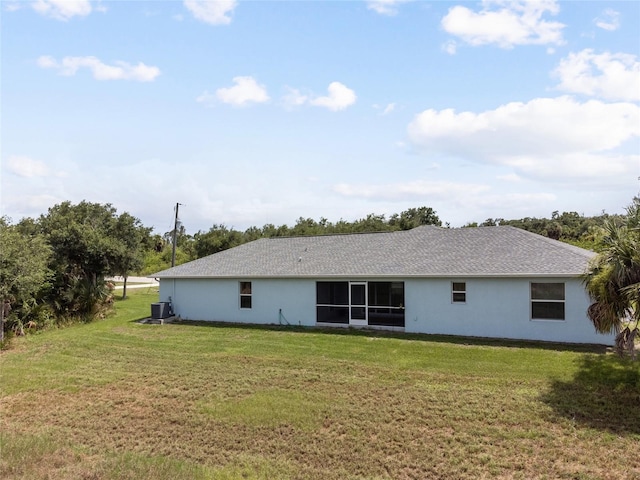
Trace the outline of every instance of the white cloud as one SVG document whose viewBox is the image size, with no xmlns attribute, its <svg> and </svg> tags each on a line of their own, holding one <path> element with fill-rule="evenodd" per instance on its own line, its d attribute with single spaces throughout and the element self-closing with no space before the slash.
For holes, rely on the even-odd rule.
<svg viewBox="0 0 640 480">
<path fill-rule="evenodd" d="M 580 103 L 568 96 L 556 98 L 539 98 L 526 103 L 513 102 L 482 113 L 466 112 L 456 113 L 453 109 L 440 110 L 427 110 L 417 115 L 408 127 L 409 138 L 420 149 L 426 153 L 464 158 L 475 161 L 512 167 L 519 175 L 563 181 L 570 178 L 581 179 L 601 179 L 629 174 L 637 170 L 638 156 L 614 152 L 626 142 L 640 136 L 640 107 L 631 103 L 604 103 L 596 100 Z"/>
<path fill-rule="evenodd" d="M 522 178 L 518 175 L 514 173 L 510 173 L 510 174 L 501 175 L 497 177 L 499 180 L 512 183 L 521 182 Z"/>
<path fill-rule="evenodd" d="M 60 63 L 51 56 L 42 56 L 38 58 L 37 63 L 41 68 L 50 68 L 58 70 L 60 75 L 69 76 L 75 75 L 80 68 L 87 68 L 92 71 L 93 77 L 98 80 L 132 80 L 142 82 L 149 82 L 154 81 L 156 77 L 160 75 L 160 68 L 153 66 L 148 66 L 141 62 L 136 65 L 132 65 L 126 62 L 121 61 L 117 61 L 112 65 L 108 65 L 104 63 L 97 58 L 92 56 L 78 57 L 64 57 Z"/>
<path fill-rule="evenodd" d="M 382 115 L 386 115 L 390 113 L 395 110 L 396 106 L 396 103 L 389 103 L 384 109 L 381 114 Z"/>
<path fill-rule="evenodd" d="M 593 154 L 586 152 L 578 152 L 553 156 L 546 160 L 536 156 L 524 154 L 513 158 L 504 164 L 512 166 L 524 175 L 536 178 L 555 179 L 559 181 L 574 180 L 596 180 L 603 183 L 606 178 L 620 178 L 634 173 L 640 163 L 640 155 Z"/>
<path fill-rule="evenodd" d="M 375 104 L 373 106 L 374 109 L 378 110 L 382 110 L 379 115 L 384 116 L 389 114 L 395 110 L 397 106 L 396 102 L 392 102 L 383 107 L 381 105 Z"/>
<path fill-rule="evenodd" d="M 402 183 L 391 183 L 359 184 L 343 183 L 333 186 L 332 190 L 338 195 L 348 199 L 347 205 L 378 205 L 383 209 L 395 204 L 391 211 L 397 212 L 410 206 L 421 205 L 428 205 L 434 208 L 443 221 L 450 222 L 452 226 L 461 226 L 472 221 L 481 221 L 488 217 L 519 218 L 524 216 L 547 215 L 558 207 L 558 195 L 554 192 L 544 191 L 505 191 L 505 186 L 493 187 L 489 184 L 460 182 L 441 180 L 419 180 Z M 522 185 L 514 187 L 522 190 Z"/>
<path fill-rule="evenodd" d="M 398 13 L 398 9 L 400 4 L 405 3 L 411 0 L 367 0 L 367 8 L 374 11 L 379 14 L 390 16 L 394 16 Z"/>
<path fill-rule="evenodd" d="M 12 189 L 11 185 L 4 188 L 5 191 L 10 190 L 15 190 L 9 195 L 3 195 L 1 201 L 0 209 L 4 212 L 11 212 L 9 216 L 12 220 L 16 220 L 29 217 L 35 219 L 41 214 L 46 213 L 47 209 L 68 199 L 54 194 L 42 193 L 34 193 L 29 188 L 21 189 Z"/>
<path fill-rule="evenodd" d="M 18 1 L 8 1 L 8 0 L 4 2 L 4 10 L 10 12 L 14 12 L 19 10 L 23 7 L 22 6 Z"/>
<path fill-rule="evenodd" d="M 499 211 L 503 216 L 507 205 L 509 210 L 513 211 L 521 210 L 530 214 L 532 205 L 541 205 L 539 204 L 553 205 L 557 198 L 556 194 L 545 192 L 538 192 L 536 193 L 515 193 L 497 194 L 493 193 L 485 195 L 474 196 L 471 202 L 468 203 L 468 208 L 472 208 L 476 210 L 485 209 L 493 209 Z M 514 218 L 512 215 L 510 218 Z"/>
<path fill-rule="evenodd" d="M 323 107 L 333 111 L 343 110 L 352 105 L 356 102 L 357 97 L 354 91 L 343 84 L 339 82 L 332 82 L 328 87 L 328 95 L 324 96 L 317 96 L 310 92 L 303 93 L 298 89 L 286 87 L 287 92 L 282 98 L 283 105 L 288 109 L 304 105 L 309 105 Z M 394 108 L 388 106 L 389 112 Z"/>
<path fill-rule="evenodd" d="M 324 107 L 332 111 L 336 111 L 343 110 L 352 105 L 356 102 L 357 97 L 354 91 L 343 84 L 339 82 L 332 82 L 328 87 L 328 95 L 314 98 L 309 101 L 310 104 L 314 106 Z"/>
<path fill-rule="evenodd" d="M 640 100 L 640 62 L 636 56 L 630 54 L 605 52 L 601 54 L 595 54 L 592 49 L 586 49 L 576 53 L 572 53 L 567 57 L 561 60 L 559 65 L 553 73 L 560 78 L 560 83 L 557 88 L 564 91 L 600 97 L 609 100 L 615 100 L 636 101 Z"/>
<path fill-rule="evenodd" d="M 264 86 L 257 83 L 257 82 L 252 76 L 238 76 L 233 78 L 234 86 L 226 88 L 220 88 L 216 90 L 215 97 L 206 92 L 197 99 L 199 102 L 210 103 L 216 100 L 236 106 L 245 106 L 254 103 L 265 103 L 270 99 Z"/>
<path fill-rule="evenodd" d="M 207 106 L 212 106 L 216 103 L 217 97 L 213 94 L 212 94 L 207 90 L 205 90 L 201 95 L 196 98 L 196 102 L 203 103 Z"/>
<path fill-rule="evenodd" d="M 231 23 L 231 15 L 238 4 L 236 0 L 184 0 L 184 5 L 193 15 L 196 19 L 212 25 L 226 25 Z"/>
<path fill-rule="evenodd" d="M 368 198 L 374 198 L 378 200 L 410 200 L 418 198 L 441 199 L 459 198 L 460 196 L 473 195 L 490 190 L 489 185 L 462 183 L 457 183 L 445 181 L 434 181 L 416 180 L 411 182 L 388 184 L 375 184 L 371 185 L 361 184 L 349 184 L 343 183 L 334 185 L 332 190 L 341 195 L 349 197 Z"/>
<path fill-rule="evenodd" d="M 11 155 L 7 159 L 5 165 L 6 170 L 14 174 L 24 178 L 43 177 L 49 175 L 49 169 L 44 163 L 26 156 Z"/>
<path fill-rule="evenodd" d="M 58 68 L 59 66 L 57 62 L 53 57 L 49 56 L 42 56 L 37 59 L 37 63 L 39 67 L 44 68 Z"/>
<path fill-rule="evenodd" d="M 457 43 L 453 40 L 449 40 L 442 45 L 442 50 L 448 54 L 451 55 L 455 55 L 457 52 Z"/>
<path fill-rule="evenodd" d="M 266 87 L 260 84 L 252 76 L 239 76 L 233 78 L 234 86 L 216 90 L 215 94 L 205 91 L 195 100 L 208 106 L 212 106 L 219 102 L 230 104 L 236 106 L 244 106 L 254 103 L 264 103 L 270 100 Z M 333 111 L 343 110 L 355 103 L 357 98 L 354 91 L 339 82 L 333 82 L 328 86 L 328 96 L 317 96 L 288 86 L 284 87 L 286 92 L 281 98 L 280 105 L 286 109 L 291 109 L 305 105 L 309 105 L 323 107 Z M 385 113 L 391 112 L 396 104 L 390 104 L 385 109 Z"/>
<path fill-rule="evenodd" d="M 66 21 L 75 16 L 86 16 L 90 14 L 92 10 L 91 2 L 88 0 L 37 0 L 31 4 L 33 9 L 42 15 L 48 16 L 58 20 Z"/>
<path fill-rule="evenodd" d="M 303 105 L 308 102 L 310 96 L 303 94 L 300 90 L 293 88 L 289 87 L 285 87 L 287 92 L 282 98 L 285 108 L 290 108 L 297 107 Z"/>
<path fill-rule="evenodd" d="M 598 27 L 608 31 L 614 31 L 618 29 L 620 25 L 620 13 L 612 9 L 608 8 L 603 11 L 601 15 L 594 20 L 594 22 Z"/>
<path fill-rule="evenodd" d="M 39 179 L 17 178 L 11 182 L 4 182 L 0 210 L 15 219 L 25 216 L 36 217 L 54 204 L 67 200 L 77 203 L 83 200 L 101 203 L 111 203 L 121 212 L 126 211 L 141 219 L 146 226 L 155 228 L 155 232 L 161 234 L 170 230 L 172 223 L 171 213 L 176 200 L 184 204 L 180 209 L 180 217 L 190 234 L 202 229 L 206 230 L 215 223 L 223 223 L 231 227 L 242 229 L 252 225 L 260 226 L 266 223 L 287 223 L 292 225 L 300 215 L 319 217 L 327 212 L 326 189 L 319 190 L 307 181 L 307 176 L 291 177 L 279 170 L 265 169 L 261 175 L 246 177 L 247 167 L 256 165 L 248 162 L 232 165 L 223 177 L 214 173 L 220 166 L 208 161 L 188 161 L 189 168 L 185 168 L 183 163 L 156 158 L 143 160 L 133 159 L 115 169 L 106 162 L 98 162 L 83 168 L 70 168 L 70 179 Z M 148 175 L 152 171 L 171 171 L 172 175 Z M 171 199 L 165 194 L 171 190 Z"/>
<path fill-rule="evenodd" d="M 547 13 L 553 15 L 558 14 L 559 8 L 555 0 L 541 0 L 537 1 L 521 0 L 483 0 L 481 9 L 478 13 L 464 6 L 455 6 L 451 8 L 441 22 L 443 29 L 453 35 L 474 46 L 489 44 L 496 44 L 502 48 L 512 48 L 517 45 L 538 44 L 560 44 L 564 43 L 562 35 L 563 24 L 558 22 L 545 20 L 543 16 Z"/>
</svg>

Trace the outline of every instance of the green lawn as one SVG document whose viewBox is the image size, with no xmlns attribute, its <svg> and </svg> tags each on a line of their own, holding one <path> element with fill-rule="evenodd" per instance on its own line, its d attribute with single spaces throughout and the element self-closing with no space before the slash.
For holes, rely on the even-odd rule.
<svg viewBox="0 0 640 480">
<path fill-rule="evenodd" d="M 105 320 L 15 339 L 12 350 L 0 354 L 0 478 L 7 479 L 341 479 L 476 479 L 480 478 L 553 479 L 640 479 L 640 362 L 632 363 L 601 352 L 559 346 L 423 336 L 220 325 L 141 325 L 134 321 L 148 315 L 157 294 L 131 290 L 129 300 L 116 302 L 117 314 Z"/>
</svg>

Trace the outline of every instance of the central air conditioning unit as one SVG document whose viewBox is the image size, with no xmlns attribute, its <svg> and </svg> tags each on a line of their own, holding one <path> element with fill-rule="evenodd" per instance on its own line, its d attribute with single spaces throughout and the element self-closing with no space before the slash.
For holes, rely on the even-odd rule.
<svg viewBox="0 0 640 480">
<path fill-rule="evenodd" d="M 151 319 L 163 319 L 172 316 L 171 307 L 170 302 L 160 302 L 156 303 L 151 303 Z"/>
</svg>

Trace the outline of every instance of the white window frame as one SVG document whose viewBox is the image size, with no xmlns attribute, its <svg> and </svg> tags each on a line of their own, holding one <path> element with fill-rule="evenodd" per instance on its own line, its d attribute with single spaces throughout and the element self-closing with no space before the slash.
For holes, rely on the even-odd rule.
<svg viewBox="0 0 640 480">
<path fill-rule="evenodd" d="M 465 304 L 466 302 L 467 294 L 466 283 L 468 282 L 462 281 L 452 281 L 451 284 L 451 303 L 456 304 Z M 464 294 L 464 300 L 456 300 L 455 298 L 456 294 Z M 464 286 L 464 290 L 455 289 L 455 284 L 463 284 Z"/>
<path fill-rule="evenodd" d="M 253 302 L 252 299 L 253 290 L 253 286 L 251 281 L 240 281 L 238 285 L 239 287 L 239 308 L 243 310 L 248 310 L 252 309 Z M 248 284 L 250 292 L 248 293 L 243 293 L 243 284 Z M 243 298 L 249 298 L 249 306 L 243 306 L 242 303 Z"/>
<path fill-rule="evenodd" d="M 364 281 L 350 281 L 349 284 L 349 325 L 358 326 L 368 326 L 368 312 L 369 308 L 368 301 L 368 282 Z M 352 296 L 353 296 L 352 286 L 359 286 L 364 287 L 364 303 L 360 304 L 354 304 Z M 353 317 L 353 308 L 361 309 L 360 308 L 364 310 L 364 318 L 362 319 Z"/>
<path fill-rule="evenodd" d="M 561 322 L 566 321 L 566 283 L 558 281 L 536 281 L 534 282 L 530 282 L 529 288 L 530 302 L 530 321 L 555 322 Z M 564 305 L 562 318 L 538 318 L 533 316 L 533 309 L 534 303 L 560 303 Z M 539 298 L 533 299 L 533 284 L 559 284 L 563 285 L 563 299 Z"/>
</svg>

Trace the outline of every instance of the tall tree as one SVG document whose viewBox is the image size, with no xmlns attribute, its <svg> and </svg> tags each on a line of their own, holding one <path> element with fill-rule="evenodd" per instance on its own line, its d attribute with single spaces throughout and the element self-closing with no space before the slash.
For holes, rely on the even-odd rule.
<svg viewBox="0 0 640 480">
<path fill-rule="evenodd" d="M 599 333 L 616 333 L 616 346 L 619 353 L 629 352 L 635 359 L 635 338 L 640 330 L 640 197 L 635 197 L 632 204 L 627 208 L 627 215 L 620 226 L 612 221 L 607 223 L 602 241 L 603 247 L 600 253 L 592 263 L 584 278 L 587 291 L 593 301 L 588 310 L 588 315 Z"/>
<path fill-rule="evenodd" d="M 195 251 L 198 258 L 213 254 L 242 244 L 244 241 L 242 233 L 234 229 L 230 229 L 224 225 L 213 225 L 208 232 L 199 231 L 194 236 Z"/>
<path fill-rule="evenodd" d="M 393 226 L 395 223 L 402 230 L 409 230 L 424 225 L 430 225 L 441 226 L 442 223 L 437 214 L 432 208 L 423 206 L 418 208 L 410 208 L 400 213 L 399 217 L 397 214 L 392 216 L 389 223 Z"/>
<path fill-rule="evenodd" d="M 124 281 L 122 298 L 126 300 L 127 288 L 127 280 L 130 274 L 140 270 L 144 264 L 144 258 L 146 250 L 152 248 L 151 229 L 143 226 L 139 219 L 132 216 L 128 213 L 124 212 L 116 218 L 113 226 L 112 233 L 116 240 L 116 252 L 112 267 L 113 273 L 123 277 Z"/>
<path fill-rule="evenodd" d="M 107 296 L 104 280 L 106 276 L 127 273 L 135 264 L 135 258 L 131 258 L 121 244 L 129 231 L 142 228 L 131 216 L 123 214 L 123 222 L 119 225 L 116 209 L 109 204 L 99 204 L 84 201 L 74 205 L 69 202 L 64 202 L 49 209 L 47 214 L 40 217 L 39 226 L 52 248 L 53 252 L 51 267 L 55 275 L 54 291 L 52 301 L 58 313 L 85 316 L 92 316 L 102 305 Z"/>
<path fill-rule="evenodd" d="M 379 215 L 372 213 L 363 218 L 350 223 L 350 233 L 357 232 L 357 233 L 366 232 L 379 232 L 391 230 L 392 228 L 386 220 L 384 214 Z"/>
<path fill-rule="evenodd" d="M 50 208 L 47 214 L 40 217 L 40 225 L 49 242 L 53 249 L 55 266 L 64 274 L 88 279 L 93 284 L 110 272 L 110 268 L 116 254 L 116 243 L 111 233 L 114 227 L 115 208 L 108 204 L 104 205 L 84 201 L 78 204 L 74 205 L 67 201 Z"/>
<path fill-rule="evenodd" d="M 51 253 L 50 249 L 43 237 L 39 235 L 29 235 L 21 233 L 13 226 L 9 226 L 4 219 L 0 223 L 0 341 L 4 340 L 4 331 L 5 317 L 11 309 L 14 303 L 21 303 L 33 299 L 35 295 L 43 286 L 49 274 L 48 263 Z"/>
</svg>

